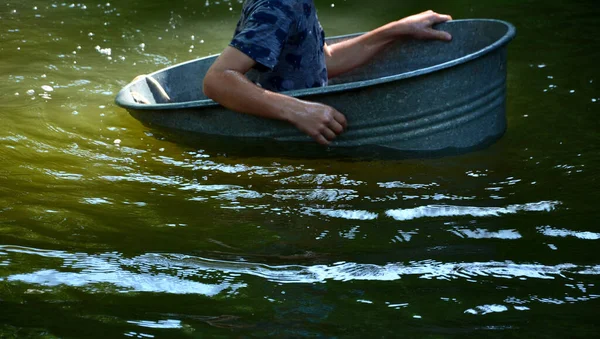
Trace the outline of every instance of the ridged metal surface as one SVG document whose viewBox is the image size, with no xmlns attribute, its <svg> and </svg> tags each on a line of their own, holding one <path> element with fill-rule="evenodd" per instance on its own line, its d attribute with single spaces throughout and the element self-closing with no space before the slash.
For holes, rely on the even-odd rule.
<svg viewBox="0 0 600 339">
<path fill-rule="evenodd" d="M 442 24 L 437 28 L 449 31 L 455 37 L 451 43 L 418 41 L 398 43 L 370 63 L 332 81 L 328 87 L 287 92 L 293 96 L 330 105 L 346 115 L 349 125 L 349 129 L 333 143 L 331 147 L 361 147 L 373 145 L 404 151 L 435 151 L 447 149 L 471 149 L 499 138 L 506 129 L 505 107 L 506 95 L 506 46 L 515 34 L 514 26 L 504 22 L 493 20 L 461 20 Z M 133 102 L 130 93 L 132 89 L 149 98 L 155 97 L 144 80 L 127 85 L 119 94 L 116 101 L 136 118 L 152 126 L 205 134 L 254 138 L 264 138 L 290 142 L 312 142 L 310 138 L 302 134 L 289 124 L 232 112 L 206 98 L 201 92 L 203 76 L 216 57 L 209 57 L 178 65 L 155 73 L 153 77 L 160 82 L 172 98 L 172 103 L 141 105 Z M 352 37 L 346 36 L 329 39 L 330 43 Z"/>
</svg>

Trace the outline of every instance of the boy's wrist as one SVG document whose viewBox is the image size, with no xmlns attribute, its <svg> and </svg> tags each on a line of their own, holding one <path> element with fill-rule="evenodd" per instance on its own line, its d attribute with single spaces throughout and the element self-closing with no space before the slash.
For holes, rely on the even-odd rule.
<svg viewBox="0 0 600 339">
<path fill-rule="evenodd" d="M 272 92 L 267 100 L 270 102 L 269 106 L 269 110 L 271 110 L 270 115 L 276 118 L 276 119 L 291 123 L 294 121 L 295 112 L 298 108 L 297 106 L 300 101 L 294 98 Z"/>
<path fill-rule="evenodd" d="M 401 21 L 396 21 L 388 24 L 380 28 L 378 33 L 379 39 L 385 43 L 389 43 L 396 40 L 404 38 L 409 38 L 412 34 L 410 25 L 407 24 Z"/>
</svg>

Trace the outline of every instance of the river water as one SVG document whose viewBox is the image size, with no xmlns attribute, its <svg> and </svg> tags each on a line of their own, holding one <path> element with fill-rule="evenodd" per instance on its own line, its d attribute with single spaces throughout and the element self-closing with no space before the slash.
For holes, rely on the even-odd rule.
<svg viewBox="0 0 600 339">
<path fill-rule="evenodd" d="M 220 51 L 230 38 L 241 7 L 240 2 L 184 1 L 65 2 L 8 0 L 0 4 L 0 285 L 0 337 L 88 338 L 241 337 L 250 336 L 309 337 L 592 337 L 599 329 L 595 313 L 600 305 L 600 228 L 598 224 L 600 96 L 599 7 L 595 1 L 530 0 L 526 1 L 316 1 L 321 21 L 329 36 L 368 30 L 388 21 L 429 8 L 452 14 L 456 18 L 498 18 L 514 23 L 519 34 L 509 47 L 508 132 L 499 142 L 484 150 L 469 154 L 429 159 L 392 160 L 307 159 L 233 155 L 208 147 L 184 145 L 166 140 L 113 104 L 117 91 L 136 75 Z"/>
</svg>

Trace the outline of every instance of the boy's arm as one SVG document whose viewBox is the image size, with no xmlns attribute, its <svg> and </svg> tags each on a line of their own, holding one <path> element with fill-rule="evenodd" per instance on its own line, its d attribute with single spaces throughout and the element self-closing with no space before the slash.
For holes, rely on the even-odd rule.
<svg viewBox="0 0 600 339">
<path fill-rule="evenodd" d="M 282 120 L 289 122 L 321 144 L 327 145 L 346 128 L 346 119 L 342 114 L 333 108 L 323 104 L 304 101 L 288 96 L 268 91 L 257 86 L 246 77 L 245 73 L 254 66 L 256 62 L 245 54 L 232 47 L 227 47 L 210 68 L 204 78 L 203 89 L 205 95 L 224 106 L 232 110 L 261 117 Z"/>
<path fill-rule="evenodd" d="M 376 55 L 391 43 L 397 40 L 405 38 L 428 39 L 435 39 L 449 41 L 453 38 L 449 33 L 432 29 L 432 25 L 453 19 L 447 15 L 441 15 L 432 11 L 428 11 L 405 18 L 385 25 L 358 37 L 329 46 L 325 45 L 326 64 L 329 78 L 332 78 L 362 65 L 369 61 L 372 57 Z"/>
</svg>

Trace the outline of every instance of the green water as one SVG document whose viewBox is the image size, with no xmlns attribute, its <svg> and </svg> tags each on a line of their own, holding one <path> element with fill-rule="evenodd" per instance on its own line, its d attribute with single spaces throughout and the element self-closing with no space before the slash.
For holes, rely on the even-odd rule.
<svg viewBox="0 0 600 339">
<path fill-rule="evenodd" d="M 233 156 L 213 148 L 184 146 L 164 140 L 112 103 L 116 92 L 136 75 L 220 51 L 230 38 L 242 4 L 210 1 L 142 1 L 65 3 L 52 1 L 8 0 L 0 4 L 0 257 L 0 337 L 90 338 L 243 337 L 525 337 L 593 337 L 600 330 L 595 313 L 600 307 L 600 269 L 598 211 L 599 174 L 600 52 L 600 6 L 594 1 L 531 0 L 443 1 L 316 1 L 321 21 L 329 36 L 367 30 L 394 19 L 431 8 L 452 14 L 456 18 L 489 17 L 514 22 L 519 35 L 509 48 L 508 132 L 498 143 L 482 151 L 460 156 L 421 160 L 391 161 L 320 160 Z"/>
</svg>

